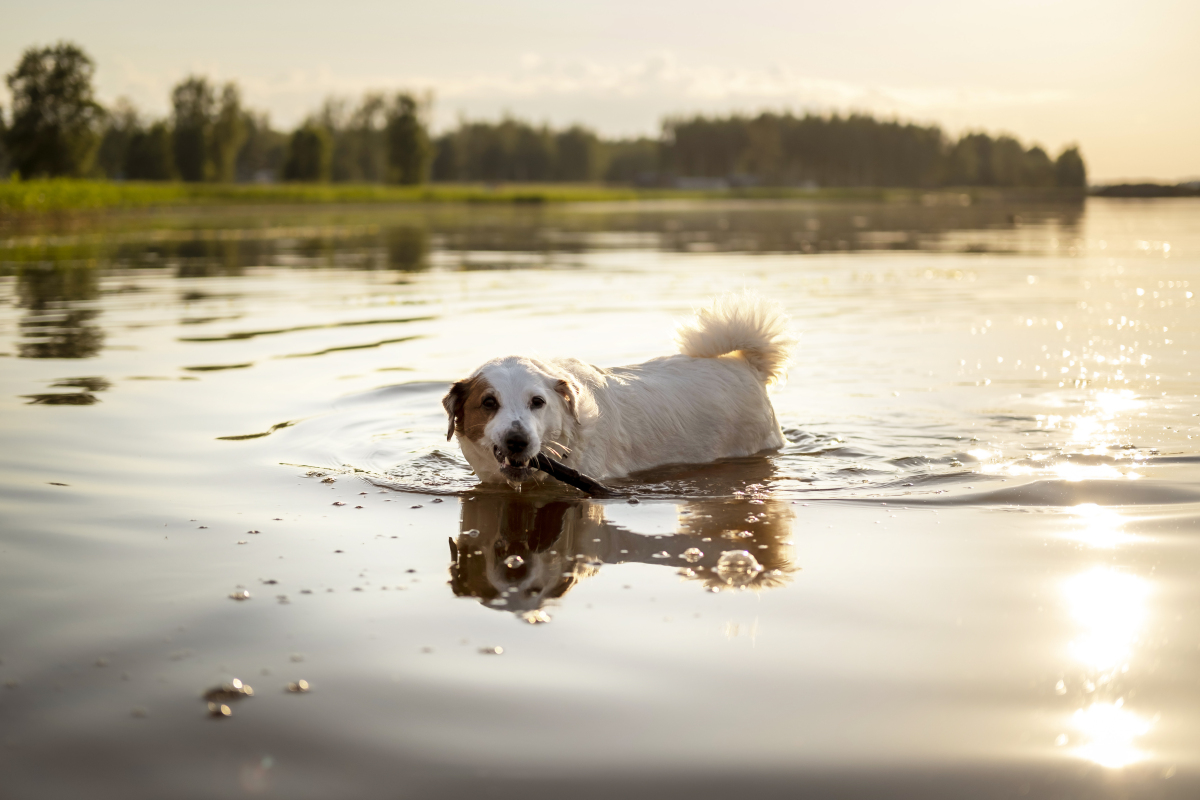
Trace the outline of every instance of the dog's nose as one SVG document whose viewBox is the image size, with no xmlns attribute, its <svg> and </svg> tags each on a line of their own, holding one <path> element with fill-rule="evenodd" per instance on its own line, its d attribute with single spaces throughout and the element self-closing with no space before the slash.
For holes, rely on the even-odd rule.
<svg viewBox="0 0 1200 800">
<path fill-rule="evenodd" d="M 527 448 L 529 444 L 529 438 L 521 431 L 515 430 L 508 433 L 504 440 L 504 445 L 508 454 L 513 456 L 522 454 Z"/>
</svg>

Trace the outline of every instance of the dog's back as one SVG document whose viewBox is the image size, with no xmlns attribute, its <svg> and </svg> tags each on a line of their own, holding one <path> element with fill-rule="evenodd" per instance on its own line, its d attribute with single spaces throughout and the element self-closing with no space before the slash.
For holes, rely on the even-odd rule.
<svg viewBox="0 0 1200 800">
<path fill-rule="evenodd" d="M 666 463 L 702 463 L 721 458 L 743 456 L 781 447 L 784 441 L 765 386 L 782 380 L 794 340 L 788 332 L 787 318 L 775 304 L 750 294 L 720 297 L 677 330 L 681 354 L 614 369 L 598 369 L 573 360 L 556 362 L 579 382 L 592 413 L 585 413 L 575 458 L 581 471 L 603 477 L 620 476 Z"/>
</svg>

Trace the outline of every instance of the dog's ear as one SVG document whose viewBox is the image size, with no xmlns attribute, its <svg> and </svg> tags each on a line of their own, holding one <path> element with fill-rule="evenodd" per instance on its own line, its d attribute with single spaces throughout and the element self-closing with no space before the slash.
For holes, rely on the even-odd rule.
<svg viewBox="0 0 1200 800">
<path fill-rule="evenodd" d="M 577 401 L 579 388 L 577 383 L 569 378 L 558 380 L 555 386 L 555 390 L 563 399 L 574 420 L 579 422 L 578 403 Z"/>
<path fill-rule="evenodd" d="M 449 391 L 442 400 L 442 404 L 448 416 L 448 424 L 447 441 L 451 440 L 457 427 L 461 429 L 463 424 L 465 400 L 470 389 L 470 379 L 463 379 L 452 384 Z"/>
</svg>

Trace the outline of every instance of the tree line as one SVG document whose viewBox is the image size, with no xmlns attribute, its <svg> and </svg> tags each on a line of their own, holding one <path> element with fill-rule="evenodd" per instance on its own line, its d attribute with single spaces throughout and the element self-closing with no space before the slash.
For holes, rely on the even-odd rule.
<svg viewBox="0 0 1200 800">
<path fill-rule="evenodd" d="M 662 141 L 662 161 L 664 170 L 682 176 L 720 177 L 763 185 L 926 187 L 950 186 L 1049 187 L 1081 188 L 1086 186 L 1086 168 L 1077 147 L 1067 147 L 1053 160 L 1040 145 L 1026 148 L 1012 136 L 970 132 L 953 141 L 937 127 L 883 120 L 864 114 L 820 116 L 764 113 L 754 116 L 674 118 L 666 121 Z"/>
<path fill-rule="evenodd" d="M 1039 145 L 1025 146 L 1012 136 L 973 132 L 954 139 L 937 127 L 879 119 L 869 115 L 765 113 L 749 115 L 674 117 L 665 120 L 659 137 L 605 138 L 580 124 L 558 129 L 505 117 L 497 122 L 461 120 L 456 128 L 432 137 L 427 123 L 432 100 L 409 93 L 367 93 L 358 102 L 333 97 L 289 133 L 274 129 L 267 114 L 245 107 L 237 83 L 218 84 L 203 76 L 189 76 L 171 90 L 169 116 L 151 120 L 123 98 L 106 109 L 94 98 L 94 62 L 79 46 L 64 42 L 52 46 L 29 48 L 7 78 L 13 101 L 8 120 L 0 107 L 0 175 L 14 172 L 22 178 L 63 176 L 137 180 L 239 182 L 280 180 L 420 184 L 428 180 L 468 182 L 604 182 L 645 185 L 877 186 L 898 187 L 980 186 L 1085 188 L 1087 170 L 1077 147 L 1067 147 L 1054 159 Z"/>
<path fill-rule="evenodd" d="M 65 42 L 49 47 L 28 49 L 6 79 L 12 96 L 11 123 L 0 110 L 0 168 L 24 178 L 65 177 L 158 181 L 231 182 L 288 180 L 316 182 L 334 180 L 418 184 L 426 181 L 433 153 L 424 120 L 426 107 L 410 94 L 369 95 L 349 114 L 342 103 L 331 101 L 287 135 L 273 128 L 267 114 L 245 107 L 237 83 L 218 84 L 203 76 L 188 76 L 171 89 L 169 116 L 150 120 L 125 98 L 105 109 L 94 97 L 94 62 L 79 46 Z"/>
</svg>

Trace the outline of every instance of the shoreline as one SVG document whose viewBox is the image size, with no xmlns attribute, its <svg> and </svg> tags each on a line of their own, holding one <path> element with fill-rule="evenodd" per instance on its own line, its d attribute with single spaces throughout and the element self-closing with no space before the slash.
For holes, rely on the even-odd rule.
<svg viewBox="0 0 1200 800">
<path fill-rule="evenodd" d="M 1078 202 L 1086 195 L 1078 190 L 980 187 L 946 187 L 930 189 L 861 187 L 800 188 L 770 187 L 711 189 L 638 188 L 595 184 L 429 184 L 413 187 L 372 184 L 230 184 L 130 182 L 57 179 L 0 182 L 0 216 L 28 217 L 52 214 L 226 206 L 332 206 L 355 205 L 386 206 L 453 205 L 502 205 L 519 206 L 671 200 L 789 200 L 915 203 L 930 205 L 965 205 L 981 202 Z"/>
</svg>

